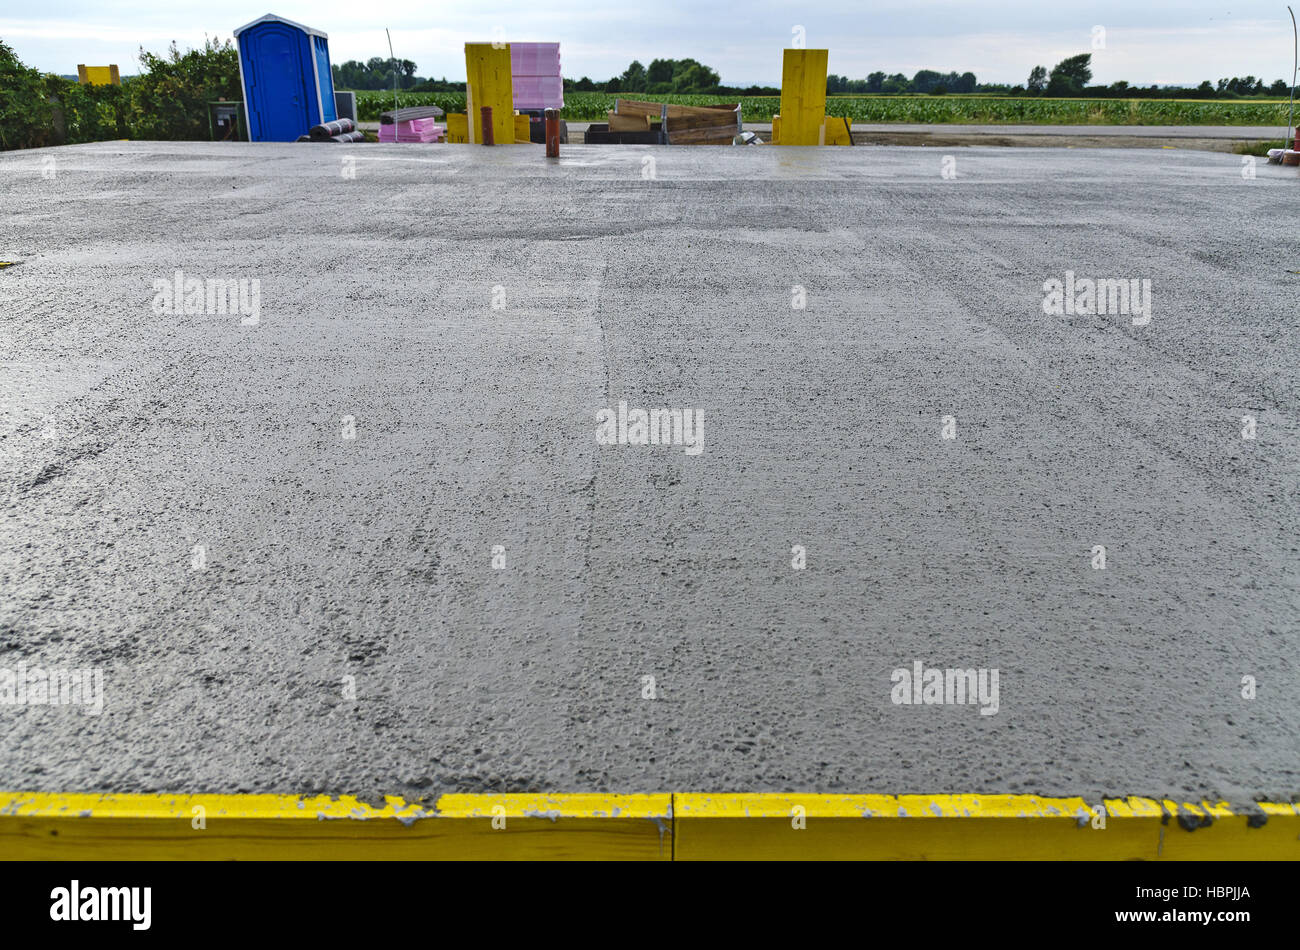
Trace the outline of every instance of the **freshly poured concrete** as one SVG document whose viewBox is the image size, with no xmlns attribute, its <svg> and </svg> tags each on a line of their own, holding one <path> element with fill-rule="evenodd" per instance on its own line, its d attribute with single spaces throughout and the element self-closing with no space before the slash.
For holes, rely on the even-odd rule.
<svg viewBox="0 0 1300 950">
<path fill-rule="evenodd" d="M 1260 165 L 1248 180 L 1238 157 L 1194 152 L 960 149 L 950 180 L 935 149 L 570 148 L 553 164 L 536 147 L 111 144 L 0 155 L 2 270 L 0 667 L 100 667 L 105 677 L 102 715 L 73 706 L 0 706 L 0 789 L 259 791 L 424 795 L 446 790 L 811 790 L 1076 794 L 1289 799 L 1300 794 L 1300 386 L 1296 170 Z M 1152 280 L 1154 318 L 1043 314 L 1043 282 L 1077 276 Z M 702 410 L 704 448 L 596 444 L 596 412 L 619 405 Z M 928 666 L 998 669 L 999 708 L 891 703 L 892 670 Z M 188 277 L 260 281 L 260 319 L 155 312 L 155 287 L 180 270 Z M 1243 415 L 1258 419 L 1255 440 L 1242 439 Z"/>
</svg>

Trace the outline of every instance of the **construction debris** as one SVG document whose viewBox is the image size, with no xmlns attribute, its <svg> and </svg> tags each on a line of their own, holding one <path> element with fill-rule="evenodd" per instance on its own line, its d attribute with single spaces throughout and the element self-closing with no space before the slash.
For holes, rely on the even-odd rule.
<svg viewBox="0 0 1300 950">
<path fill-rule="evenodd" d="M 594 124 L 588 128 L 586 143 L 698 145 L 731 145 L 743 131 L 740 105 L 735 103 L 715 106 L 689 106 L 638 100 L 616 99 L 614 109 L 608 111 L 608 122 Z"/>
<path fill-rule="evenodd" d="M 309 129 L 309 139 L 314 142 L 339 141 L 337 137 L 350 134 L 356 131 L 356 124 L 350 119 L 345 118 L 314 125 Z M 351 139 L 347 141 L 355 141 Z"/>
</svg>

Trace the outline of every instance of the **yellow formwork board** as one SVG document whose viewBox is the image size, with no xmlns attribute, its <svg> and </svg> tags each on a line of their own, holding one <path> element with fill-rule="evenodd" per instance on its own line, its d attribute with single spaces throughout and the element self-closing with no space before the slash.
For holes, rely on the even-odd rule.
<svg viewBox="0 0 1300 950">
<path fill-rule="evenodd" d="M 453 113 L 445 115 L 446 125 L 446 138 L 448 143 L 468 143 L 468 119 L 466 114 Z"/>
<path fill-rule="evenodd" d="M 78 80 L 80 84 L 97 85 L 121 85 L 118 65 L 100 66 L 87 66 L 83 64 L 78 64 Z"/>
<path fill-rule="evenodd" d="M 431 802 L 386 797 L 381 805 L 350 797 L 251 794 L 68 794 L 0 792 L 0 859 L 50 860 L 497 859 L 690 860 L 754 859 L 1219 860 L 1300 860 L 1300 803 L 1258 803 L 1245 815 L 1223 802 L 1183 803 L 1131 797 L 1092 804 L 1082 798 L 1050 798 L 1028 795 L 851 795 L 816 793 L 762 794 L 446 794 Z"/>
<path fill-rule="evenodd" d="M 780 114 L 782 118 L 780 140 L 780 145 L 821 145 L 825 115 L 828 49 L 784 49 Z"/>
<path fill-rule="evenodd" d="M 509 44 L 465 43 L 467 77 L 467 106 L 469 141 L 473 144 L 481 144 L 483 140 L 481 124 L 481 107 L 492 107 L 494 143 L 499 144 L 514 144 L 515 134 L 511 57 Z"/>
<path fill-rule="evenodd" d="M 289 795 L 127 795 L 0 793 L 0 858 L 15 860 L 289 860 L 522 859 L 671 860 L 671 795 L 542 794 L 444 795 L 432 804 L 411 803 L 389 796 L 382 807 L 347 796 L 303 798 Z"/>
<path fill-rule="evenodd" d="M 1148 842 L 1138 830 L 1108 822 L 1106 831 L 1092 829 L 1093 808 L 1081 798 L 1056 799 L 1014 795 L 864 795 L 774 794 L 736 795 L 678 794 L 674 799 L 676 860 L 766 859 L 775 860 L 958 860 L 965 859 L 1020 860 L 1139 858 Z"/>
<path fill-rule="evenodd" d="M 1238 815 L 1224 802 L 1179 803 L 1164 799 L 1162 806 L 1169 819 L 1162 822 L 1157 859 L 1178 861 L 1238 859 L 1261 860 L 1297 860 L 1300 856 L 1300 806 L 1288 804 L 1259 803 L 1262 819 Z"/>
<path fill-rule="evenodd" d="M 675 860 L 772 859 L 839 860 L 922 860 L 1156 860 L 1185 859 L 1252 860 L 1265 859 L 1300 860 L 1300 807 L 1288 804 L 1258 806 L 1267 821 L 1232 812 L 1226 805 L 1180 806 L 1214 817 L 1210 824 L 1188 831 L 1169 810 L 1174 805 L 1143 799 L 1116 800 L 1093 806 L 1081 798 L 1049 798 L 1021 795 L 858 795 L 780 794 L 730 795 L 678 794 L 673 797 Z"/>
<path fill-rule="evenodd" d="M 833 117 L 827 116 L 824 121 L 823 145 L 852 146 L 851 134 L 849 126 L 843 117 Z"/>
<path fill-rule="evenodd" d="M 528 143 L 531 141 L 530 136 L 530 128 L 531 120 L 529 116 L 516 114 L 514 117 L 514 129 L 513 127 L 514 140 L 518 143 Z"/>
</svg>

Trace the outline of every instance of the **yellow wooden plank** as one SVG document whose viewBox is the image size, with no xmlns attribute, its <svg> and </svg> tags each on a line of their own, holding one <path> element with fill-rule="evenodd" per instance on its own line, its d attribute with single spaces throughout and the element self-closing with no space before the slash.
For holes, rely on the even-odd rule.
<svg viewBox="0 0 1300 950">
<path fill-rule="evenodd" d="M 828 795 L 820 794 L 714 795 L 675 795 L 674 800 L 676 857 L 680 860 L 761 859 L 857 860 L 862 859 L 1020 859 L 1028 860 L 1133 858 L 1154 856 L 1154 838 L 1134 833 L 1122 823 L 1108 820 L 1106 831 L 1092 828 L 1093 809 L 1082 799 L 1008 795 Z"/>
<path fill-rule="evenodd" d="M 0 793 L 0 857 L 11 859 L 247 859 L 528 859 L 671 860 L 749 859 L 1238 860 L 1300 860 L 1300 804 L 1262 803 L 1245 815 L 1223 802 L 1184 803 L 1137 798 L 1111 799 L 1095 807 L 1083 799 L 1012 795 L 646 794 L 447 794 L 430 803 L 390 797 L 370 804 L 349 796 Z"/>
<path fill-rule="evenodd" d="M 781 139 L 779 145 L 820 145 L 825 112 L 828 49 L 784 49 L 783 54 L 783 68 L 780 113 L 782 117 Z"/>
<path fill-rule="evenodd" d="M 120 85 L 120 77 L 116 65 L 104 66 L 87 66 L 79 64 L 78 69 L 79 83 L 93 85 Z"/>
<path fill-rule="evenodd" d="M 835 117 L 827 116 L 824 121 L 824 131 L 823 144 L 827 145 L 846 146 L 852 146 L 850 129 L 844 117 Z"/>
<path fill-rule="evenodd" d="M 499 49 L 491 43 L 465 43 L 467 78 L 467 106 L 469 139 L 472 144 L 482 144 L 481 107 L 492 107 L 494 140 L 498 144 L 514 144 L 515 137 L 511 58 L 509 44 L 501 44 Z"/>
<path fill-rule="evenodd" d="M 468 122 L 467 114 L 458 114 L 454 113 L 445 115 L 447 129 L 446 138 L 448 143 L 469 143 Z"/>
<path fill-rule="evenodd" d="M 73 795 L 0 793 L 0 855 L 7 859 L 258 860 L 287 859 L 323 860 L 486 859 L 670 860 L 672 854 L 671 795 L 448 795 L 429 805 L 389 797 L 382 805 L 365 803 L 349 796 L 304 798 L 284 795 Z"/>
<path fill-rule="evenodd" d="M 1159 860 L 1300 860 L 1300 807 L 1294 805 L 1261 803 L 1259 817 L 1236 814 L 1225 802 L 1180 803 L 1165 799 L 1163 805 L 1169 819 L 1162 824 L 1158 856 Z"/>
</svg>

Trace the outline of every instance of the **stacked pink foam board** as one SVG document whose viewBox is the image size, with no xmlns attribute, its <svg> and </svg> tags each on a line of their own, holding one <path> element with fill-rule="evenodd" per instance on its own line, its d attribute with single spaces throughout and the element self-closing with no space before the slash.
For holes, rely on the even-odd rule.
<svg viewBox="0 0 1300 950">
<path fill-rule="evenodd" d="M 514 105 L 517 110 L 531 110 L 551 108 L 563 108 L 563 90 L 560 58 L 559 43 L 512 43 L 510 44 L 512 67 L 512 78 Z"/>
<path fill-rule="evenodd" d="M 444 131 L 444 127 L 438 126 L 433 118 L 421 118 L 399 122 L 394 125 L 388 124 L 380 124 L 378 138 L 380 142 L 433 142 L 440 141 Z"/>
</svg>

